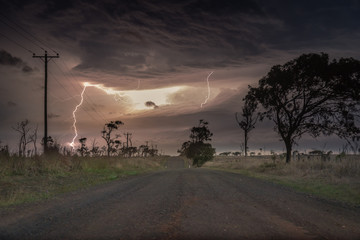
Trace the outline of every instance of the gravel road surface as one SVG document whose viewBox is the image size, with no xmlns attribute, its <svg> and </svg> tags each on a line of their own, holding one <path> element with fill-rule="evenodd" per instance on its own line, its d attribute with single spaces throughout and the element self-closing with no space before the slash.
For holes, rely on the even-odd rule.
<svg viewBox="0 0 360 240">
<path fill-rule="evenodd" d="M 16 209 L 0 211 L 0 239 L 205 239 L 360 239 L 360 209 L 341 205 L 307 196 L 277 185 L 231 173 L 205 169 L 185 169 L 183 159 L 173 157 L 169 162 L 167 170 L 123 180 L 116 181 L 86 190 L 64 195 L 52 200 L 30 205 L 17 207 Z"/>
</svg>

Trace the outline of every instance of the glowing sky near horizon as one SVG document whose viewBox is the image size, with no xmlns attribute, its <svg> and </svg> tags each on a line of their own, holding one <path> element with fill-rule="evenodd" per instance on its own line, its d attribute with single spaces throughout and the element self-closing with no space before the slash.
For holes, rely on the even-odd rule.
<svg viewBox="0 0 360 240">
<path fill-rule="evenodd" d="M 158 106 L 162 106 L 170 104 L 168 97 L 171 94 L 173 94 L 181 90 L 185 90 L 187 88 L 183 86 L 178 86 L 163 88 L 152 89 L 132 90 L 117 90 L 110 87 L 106 87 L 101 84 L 95 84 L 84 82 L 84 86 L 90 87 L 94 87 L 101 90 L 107 94 L 114 96 L 115 101 L 122 101 L 131 104 L 133 110 L 146 110 L 150 109 L 144 104 L 148 101 L 152 101 Z"/>
</svg>

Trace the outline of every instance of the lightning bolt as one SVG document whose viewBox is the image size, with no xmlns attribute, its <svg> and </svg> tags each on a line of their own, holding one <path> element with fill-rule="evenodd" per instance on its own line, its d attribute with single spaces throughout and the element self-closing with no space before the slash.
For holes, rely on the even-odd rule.
<svg viewBox="0 0 360 240">
<path fill-rule="evenodd" d="M 131 103 L 131 101 L 132 97 L 137 98 L 135 97 L 140 97 L 147 94 L 156 94 L 158 95 L 163 93 L 161 92 L 165 92 L 168 94 L 175 92 L 181 89 L 183 87 L 173 87 L 154 90 L 139 90 L 137 89 L 129 91 L 121 91 L 115 90 L 111 88 L 106 87 L 101 84 L 94 84 L 87 82 L 83 82 L 84 87 L 80 95 L 81 99 L 78 105 L 76 105 L 73 111 L 73 124 L 72 126 L 74 130 L 74 136 L 71 143 L 69 145 L 73 148 L 71 149 L 75 149 L 75 141 L 78 136 L 78 133 L 76 125 L 77 121 L 76 117 L 76 113 L 84 101 L 84 96 L 85 92 L 88 87 L 94 87 L 103 91 L 107 94 L 109 95 L 113 95 L 115 100 L 118 101 L 122 101 L 126 103 Z M 138 80 L 138 88 L 140 88 L 140 80 Z M 165 104 L 166 102 L 164 99 L 161 103 L 161 104 Z M 209 95 L 210 97 L 210 91 L 209 93 L 208 97 Z"/>
<path fill-rule="evenodd" d="M 201 108 L 206 104 L 210 97 L 211 91 L 209 81 L 209 77 L 213 74 L 213 70 L 207 77 L 206 81 L 207 81 L 208 94 L 207 95 L 204 102 L 202 103 L 201 104 Z"/>
<path fill-rule="evenodd" d="M 73 119 L 74 121 L 72 126 L 74 130 L 75 135 L 74 136 L 71 143 L 69 144 L 72 148 L 74 151 L 75 147 L 75 141 L 78 135 L 78 133 L 76 125 L 77 121 L 76 117 L 76 113 L 81 105 L 83 104 L 84 98 L 84 94 L 87 87 L 95 87 L 103 91 L 109 95 L 114 95 L 115 102 L 116 101 L 125 101 L 126 103 L 126 100 L 123 95 L 125 95 L 119 91 L 114 90 L 111 88 L 107 88 L 100 84 L 93 84 L 86 82 L 84 83 L 84 87 L 80 95 L 81 99 L 78 105 L 76 105 L 74 110 L 72 114 L 73 115 Z"/>
<path fill-rule="evenodd" d="M 82 91 L 80 96 L 81 98 L 80 103 L 77 105 L 76 106 L 72 114 L 73 116 L 74 121 L 72 126 L 74 130 L 75 134 L 75 136 L 73 138 L 71 143 L 70 144 L 70 145 L 74 150 L 75 146 L 75 142 L 74 144 L 76 137 L 77 139 L 78 133 L 76 126 L 77 119 L 76 118 L 76 113 L 79 107 L 83 104 L 84 98 L 84 94 L 86 89 L 88 85 L 87 83 L 84 83 L 84 87 Z"/>
<path fill-rule="evenodd" d="M 104 86 L 100 84 L 96 84 L 86 83 L 84 84 L 91 87 L 93 87 L 97 88 L 103 91 L 107 94 L 110 95 L 114 95 L 115 102 L 116 101 L 123 101 L 127 102 L 126 98 L 124 97 L 124 93 L 121 92 L 113 89 L 111 88 L 104 87 Z"/>
</svg>

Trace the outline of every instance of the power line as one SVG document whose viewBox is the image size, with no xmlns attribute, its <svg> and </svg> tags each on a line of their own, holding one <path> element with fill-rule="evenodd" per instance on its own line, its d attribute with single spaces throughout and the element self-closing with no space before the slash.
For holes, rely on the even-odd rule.
<svg viewBox="0 0 360 240">
<path fill-rule="evenodd" d="M 7 21 L 12 22 L 14 24 L 23 31 L 29 35 L 34 39 L 51 50 L 56 54 L 57 54 L 59 53 L 55 51 L 55 50 L 45 43 L 31 33 L 25 29 L 20 25 L 14 21 L 10 19 L 4 15 L 0 13 L 0 16 L 4 17 Z"/>
<path fill-rule="evenodd" d="M 96 110 L 95 105 L 95 104 L 90 96 L 85 92 L 85 97 L 86 95 L 85 102 L 87 102 L 89 104 L 94 106 L 94 110 L 98 116 L 99 115 L 105 122 L 107 121 L 103 113 L 101 111 L 100 113 Z M 72 74 L 70 69 L 67 65 L 65 61 L 61 61 L 63 64 L 67 69 L 68 74 L 71 75 L 72 79 L 76 80 L 75 81 L 78 85 L 80 89 L 81 92 L 83 88 L 83 87 L 79 82 L 76 77 Z M 70 80 L 70 84 L 75 88 L 71 81 Z"/>
<path fill-rule="evenodd" d="M 69 75 L 74 79 L 77 84 L 79 88 L 79 91 L 82 91 L 83 87 L 83 85 L 78 81 L 77 77 L 72 74 L 71 70 L 68 66 L 65 61 L 61 61 L 61 62 L 65 67 Z M 84 94 L 88 97 L 89 97 L 86 93 Z"/>
<path fill-rule="evenodd" d="M 76 90 L 81 91 L 82 91 L 83 87 L 77 82 L 75 77 L 71 76 L 68 75 L 70 75 L 69 71 L 70 72 L 69 70 L 68 73 L 65 73 L 61 67 L 57 64 L 56 65 L 61 72 L 64 76 L 64 77 L 68 79 L 71 85 L 74 89 L 76 89 L 75 85 L 74 85 L 72 80 L 71 82 L 71 77 L 78 83 L 78 89 Z"/>
<path fill-rule="evenodd" d="M 71 98 L 75 97 L 69 93 L 69 92 L 61 83 L 54 75 L 50 73 L 51 77 L 60 85 Z M 86 108 L 82 108 L 89 117 L 93 119 L 93 120 L 99 122 L 100 124 L 100 121 L 98 119 L 94 118 L 94 116 L 90 114 L 90 113 Z M 78 96 L 77 94 L 76 96 Z"/>
<path fill-rule="evenodd" d="M 47 142 L 48 138 L 47 133 L 47 63 L 53 58 L 58 58 L 59 56 L 58 52 L 56 51 L 47 44 L 42 41 L 31 33 L 15 22 L 11 20 L 2 14 L 0 12 L 0 21 L 9 28 L 16 32 L 20 36 L 29 41 L 36 46 L 45 51 L 45 55 L 41 56 L 36 56 L 35 53 L 21 44 L 14 40 L 1 33 L 0 34 L 5 38 L 14 43 L 25 50 L 33 54 L 33 58 L 40 58 L 45 64 L 45 85 L 44 108 L 44 153 L 47 152 Z M 65 87 L 54 75 L 50 73 L 51 77 L 61 86 L 68 95 L 72 98 L 74 97 Z M 92 109 L 98 116 L 102 120 L 106 121 L 105 117 L 98 112 L 95 107 L 95 104 L 91 101 L 93 103 L 89 106 L 93 105 Z M 100 120 L 95 118 L 86 108 L 82 108 L 89 117 L 98 122 L 104 124 Z M 52 50 L 57 56 L 51 56 L 47 55 L 47 51 L 40 45 L 42 45 Z M 58 64 L 54 62 L 56 66 L 57 66 L 64 76 L 64 77 L 69 79 L 72 86 L 76 89 L 71 80 L 64 72 Z M 81 84 L 74 78 L 79 88 L 83 89 L 82 88 Z M 87 96 L 90 101 L 91 98 Z M 66 63 L 63 64 L 67 67 Z"/>
<path fill-rule="evenodd" d="M 70 96 L 68 97 L 73 97 L 73 95 L 67 90 L 63 84 L 61 84 L 61 83 L 57 78 L 56 76 L 55 78 L 55 75 L 51 73 L 48 74 L 60 85 L 60 86 L 67 94 L 68 95 Z"/>
<path fill-rule="evenodd" d="M 96 109 L 95 107 L 95 103 L 91 101 L 91 104 L 85 97 L 84 101 L 91 106 L 92 104 L 93 106 L 93 108 L 92 109 L 98 117 L 99 119 L 96 118 L 90 113 L 90 111 L 83 107 L 82 108 L 85 113 L 92 119 L 97 122 L 102 124 L 104 123 L 99 120 L 100 119 L 104 121 L 106 122 L 104 115 L 100 114 Z M 65 91 L 69 96 L 69 97 L 73 98 L 74 97 L 58 79 L 54 75 L 50 73 L 52 77 Z M 70 83 L 73 87 L 75 90 L 75 86 L 72 82 L 70 78 L 61 68 L 56 62 L 54 62 L 55 66 L 59 69 L 62 74 Z M 83 89 L 78 82 L 74 76 L 73 78 L 78 83 L 80 90 L 81 92 Z M 86 95 L 89 100 L 91 100 L 91 98 L 87 95 Z M 70 74 L 70 71 L 68 71 L 70 76 L 71 75 L 73 74 Z M 66 66 L 64 61 L 62 61 L 64 64 Z"/>
<path fill-rule="evenodd" d="M 16 41 L 8 37 L 0 32 L 0 35 L 12 42 L 14 43 L 25 50 L 33 54 L 34 54 L 34 52 L 25 47 Z"/>
<path fill-rule="evenodd" d="M 46 51 L 46 50 L 34 41 L 29 38 L 23 34 L 14 27 L 10 25 L 4 21 L 0 19 L 0 21 L 10 28 L 12 29 L 20 35 L 25 38 L 31 42 L 35 45 L 42 49 L 42 50 Z"/>
<path fill-rule="evenodd" d="M 95 104 L 91 99 L 86 93 L 85 91 L 85 94 L 87 98 L 88 98 L 91 103 L 88 102 L 86 98 L 85 98 L 85 102 L 86 102 L 90 105 L 94 105 L 94 111 L 102 120 L 106 121 L 105 117 L 103 116 L 105 115 L 100 115 L 100 113 L 96 110 L 95 105 Z M 56 64 L 59 69 L 63 74 L 66 78 L 68 78 L 69 81 L 72 87 L 75 88 L 75 87 L 70 78 L 67 77 L 65 73 L 60 67 L 60 66 Z M 84 87 L 81 87 L 80 83 L 76 80 L 76 76 L 75 78 L 70 72 L 72 71 L 69 70 L 68 72 L 70 76 L 71 74 L 80 87 L 81 92 L 83 88 Z"/>
</svg>

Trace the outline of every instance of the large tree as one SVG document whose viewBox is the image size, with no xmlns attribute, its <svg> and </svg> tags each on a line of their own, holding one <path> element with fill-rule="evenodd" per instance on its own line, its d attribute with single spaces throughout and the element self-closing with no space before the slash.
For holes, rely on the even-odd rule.
<svg viewBox="0 0 360 240">
<path fill-rule="evenodd" d="M 213 159 L 213 155 L 215 154 L 215 150 L 210 143 L 206 143 L 206 141 L 211 141 L 212 134 L 208 127 L 208 121 L 200 120 L 198 126 L 191 129 L 190 139 L 191 140 L 183 143 L 181 149 L 177 151 L 182 155 L 188 158 L 193 160 L 193 165 L 199 167 L 205 163 L 205 162 Z"/>
<path fill-rule="evenodd" d="M 258 119 L 258 115 L 255 114 L 255 113 L 257 106 L 257 101 L 250 95 L 248 95 L 244 100 L 244 104 L 240 117 L 239 117 L 237 111 L 235 114 L 235 118 L 240 128 L 243 130 L 244 134 L 244 146 L 245 156 L 247 156 L 249 135 L 251 131 L 255 128 L 255 125 Z"/>
<path fill-rule="evenodd" d="M 282 65 L 273 66 L 268 74 L 259 81 L 258 87 L 250 87 L 248 94 L 259 102 L 263 106 L 262 116 L 272 120 L 275 124 L 275 129 L 278 133 L 285 144 L 286 148 L 286 162 L 290 162 L 292 147 L 303 134 L 307 133 L 314 137 L 324 134 L 328 135 L 333 133 L 337 134 L 341 137 L 352 135 L 358 133 L 359 129 L 356 125 L 356 119 L 359 105 L 360 73 L 360 62 L 352 58 L 343 58 L 339 60 L 330 61 L 327 54 L 322 53 L 320 54 L 304 54 L 297 58 Z"/>
<path fill-rule="evenodd" d="M 114 146 L 116 146 L 120 144 L 120 140 L 118 140 L 119 135 L 117 135 L 114 137 L 111 136 L 111 135 L 113 131 L 118 129 L 119 126 L 125 124 L 121 121 L 117 120 L 118 121 L 110 121 L 110 122 L 105 124 L 103 130 L 101 131 L 102 135 L 102 138 L 106 141 L 107 147 L 107 156 L 109 157 L 112 151 L 113 152 L 115 150 Z"/>
</svg>

